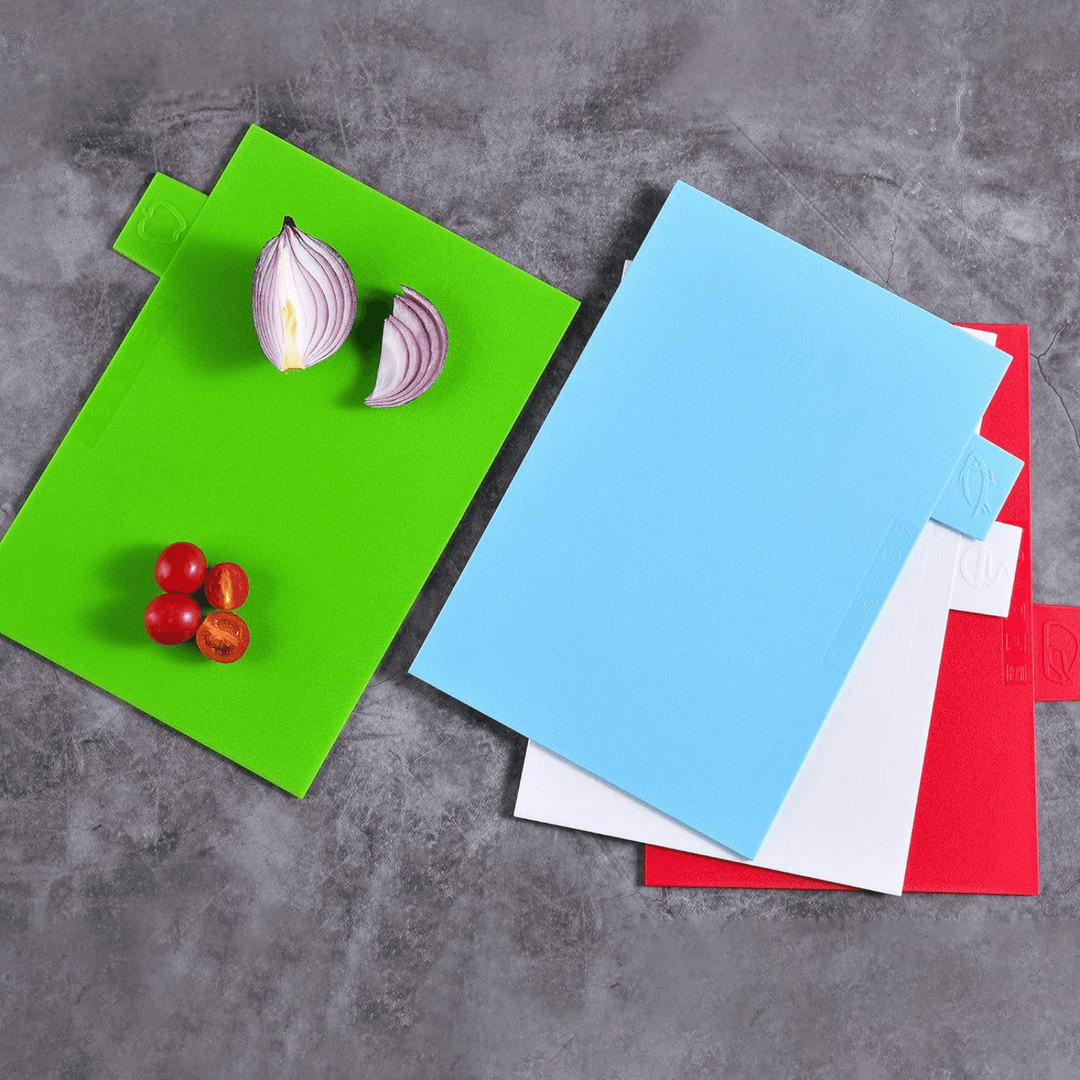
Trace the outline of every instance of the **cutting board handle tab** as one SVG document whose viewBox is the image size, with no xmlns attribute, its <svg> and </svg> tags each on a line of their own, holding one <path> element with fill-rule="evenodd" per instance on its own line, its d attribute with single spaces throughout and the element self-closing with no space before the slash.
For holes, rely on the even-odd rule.
<svg viewBox="0 0 1080 1080">
<path fill-rule="evenodd" d="M 114 249 L 160 278 L 207 200 L 207 195 L 162 173 L 156 173 L 113 245 Z"/>
</svg>

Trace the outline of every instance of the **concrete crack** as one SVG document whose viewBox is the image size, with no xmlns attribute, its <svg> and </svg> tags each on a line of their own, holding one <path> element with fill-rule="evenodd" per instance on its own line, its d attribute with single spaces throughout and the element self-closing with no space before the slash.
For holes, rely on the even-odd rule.
<svg viewBox="0 0 1080 1080">
<path fill-rule="evenodd" d="M 1052 348 L 1061 332 L 1067 324 L 1067 322 L 1063 322 L 1054 332 L 1050 342 L 1046 348 L 1040 353 L 1034 356 L 1037 362 L 1040 362 L 1049 352 Z"/>
<path fill-rule="evenodd" d="M 965 68 L 961 65 L 961 79 L 955 102 L 955 121 L 959 130 L 952 148 L 959 158 L 963 174 L 963 181 L 959 199 L 960 213 L 965 232 L 960 255 L 962 265 L 966 255 L 969 241 L 972 237 L 972 232 L 966 215 L 965 198 L 968 179 L 968 167 L 960 144 L 965 133 L 965 127 L 961 118 L 961 103 L 967 84 Z M 969 298 L 969 306 L 971 313 L 971 321 L 978 322 L 974 304 L 974 284 L 972 275 L 968 272 Z"/>
<path fill-rule="evenodd" d="M 961 66 L 961 82 L 957 94 L 955 105 L 955 118 L 958 128 L 958 132 L 955 140 L 953 149 L 963 160 L 963 156 L 960 150 L 960 145 L 965 129 L 961 119 L 961 103 L 963 94 L 966 87 L 966 73 Z"/>
<path fill-rule="evenodd" d="M 1050 352 L 1063 329 L 1067 325 L 1067 321 L 1061 324 L 1054 333 L 1048 346 L 1041 352 L 1032 356 L 1040 376 L 1058 401 L 1068 421 L 1073 432 L 1078 451 L 1080 451 L 1080 432 L 1063 397 L 1051 382 L 1042 364 L 1043 358 Z"/>
<path fill-rule="evenodd" d="M 895 256 L 895 249 L 899 226 L 899 219 L 895 207 L 896 202 L 904 187 L 900 186 L 894 195 L 891 203 L 891 207 L 894 229 L 890 244 L 889 261 L 887 270 L 883 284 L 885 288 L 889 287 Z"/>
<path fill-rule="evenodd" d="M 896 240 L 898 232 L 898 220 L 894 220 L 894 230 L 890 246 L 889 263 L 884 283 L 884 287 L 889 287 L 894 261 Z"/>
</svg>

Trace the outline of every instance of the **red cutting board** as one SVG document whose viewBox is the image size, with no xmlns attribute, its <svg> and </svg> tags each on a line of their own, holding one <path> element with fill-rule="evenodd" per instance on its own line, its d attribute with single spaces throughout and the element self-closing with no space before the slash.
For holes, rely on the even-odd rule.
<svg viewBox="0 0 1080 1080">
<path fill-rule="evenodd" d="M 1045 666 L 1059 689 L 1071 671 L 1056 652 L 1044 663 L 1033 629 L 1033 615 L 1042 627 L 1046 621 L 1032 602 L 1030 474 L 1024 469 L 1005 503 L 998 520 L 1023 528 L 1012 606 L 1005 620 L 958 611 L 950 613 L 915 817 L 904 891 L 1037 895 L 1039 888 L 1034 713 L 1037 673 Z M 839 889 L 845 886 L 649 845 L 644 852 L 644 884 L 654 886 Z M 976 327 L 998 334 L 997 346 L 1014 357 L 985 415 L 981 434 L 1027 463 L 1030 459 L 1030 415 L 1028 327 L 990 324 Z"/>
</svg>

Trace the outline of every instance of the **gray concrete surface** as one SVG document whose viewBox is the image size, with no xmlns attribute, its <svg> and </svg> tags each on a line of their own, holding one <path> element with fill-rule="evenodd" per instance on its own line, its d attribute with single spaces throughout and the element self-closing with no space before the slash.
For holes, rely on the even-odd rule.
<svg viewBox="0 0 1080 1080">
<path fill-rule="evenodd" d="M 380 0 L 366 5 L 146 0 L 1 0 L 0 30 L 0 531 L 10 522 L 149 292 L 151 277 L 109 250 L 114 236 L 155 168 L 206 189 L 253 120 L 585 301 L 583 310 L 462 528 L 306 799 L 299 803 L 11 642 L 0 638 L 0 1076 L 7 1078 L 369 1077 L 374 1078 L 947 1078 L 1080 1076 L 1079 706 L 1038 708 L 1043 896 L 1032 898 L 646 890 L 635 845 L 516 821 L 509 814 L 523 741 L 403 673 L 670 184 L 680 177 L 946 318 L 1031 323 L 1035 599 L 1080 603 L 1080 300 L 1080 90 L 1076 13 L 1069 4 L 769 0 L 765 3 Z"/>
</svg>

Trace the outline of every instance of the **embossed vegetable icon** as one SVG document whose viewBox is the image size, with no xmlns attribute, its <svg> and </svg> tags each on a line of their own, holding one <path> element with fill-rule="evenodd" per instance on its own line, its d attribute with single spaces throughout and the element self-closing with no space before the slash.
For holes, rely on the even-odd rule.
<svg viewBox="0 0 1080 1080">
<path fill-rule="evenodd" d="M 158 557 L 154 572 L 157 583 L 165 592 L 192 594 L 202 586 L 207 567 L 206 557 L 198 546 L 189 542 L 176 542 L 167 546 Z"/>
<path fill-rule="evenodd" d="M 188 640 L 196 634 L 202 618 L 200 607 L 192 596 L 181 593 L 173 592 L 158 595 L 151 600 L 146 609 L 144 616 L 144 624 L 150 638 L 158 643 L 169 645 L 179 644 Z"/>
<path fill-rule="evenodd" d="M 214 611 L 209 613 L 198 628 L 196 635 L 196 643 L 203 655 L 219 663 L 232 663 L 240 659 L 247 650 L 250 639 L 249 629 L 242 617 L 232 611 Z"/>
<path fill-rule="evenodd" d="M 342 256 L 327 243 L 301 231 L 291 217 L 286 216 L 278 235 L 267 242 L 257 260 L 252 285 L 253 318 L 260 345 L 268 358 L 281 371 L 304 369 L 324 360 L 340 348 L 351 330 L 357 312 L 357 295 L 352 273 Z"/>
<path fill-rule="evenodd" d="M 248 598 L 249 584 L 247 574 L 238 564 L 230 562 L 221 562 L 210 568 L 206 575 L 203 587 L 207 602 L 216 609 L 233 610 L 242 607 Z"/>
<path fill-rule="evenodd" d="M 391 407 L 411 402 L 431 387 L 442 371 L 448 352 L 448 334 L 444 320 L 433 302 L 413 289 L 402 285 L 402 295 L 395 296 L 392 313 L 384 322 L 381 352 L 375 387 L 365 403 L 377 407 Z"/>
</svg>

